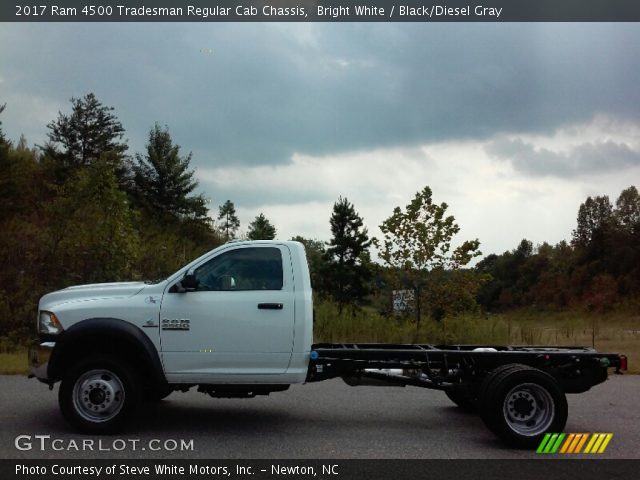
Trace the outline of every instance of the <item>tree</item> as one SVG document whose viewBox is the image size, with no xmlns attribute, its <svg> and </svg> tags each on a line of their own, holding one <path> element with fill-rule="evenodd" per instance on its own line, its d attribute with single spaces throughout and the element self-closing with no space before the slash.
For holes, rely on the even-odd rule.
<svg viewBox="0 0 640 480">
<path fill-rule="evenodd" d="M 303 244 L 306 252 L 306 256 L 309 266 L 312 287 L 315 294 L 323 298 L 326 296 L 326 281 L 324 277 L 327 271 L 326 251 L 324 242 L 316 239 L 307 239 L 301 236 L 294 236 L 291 240 L 299 242 Z"/>
<path fill-rule="evenodd" d="M 42 169 L 35 151 L 27 148 L 20 148 L 24 137 L 22 137 L 17 149 L 10 145 L 0 145 L 0 194 L 0 220 L 11 217 L 17 214 L 35 212 L 49 192 L 43 180 Z"/>
<path fill-rule="evenodd" d="M 4 135 L 4 133 L 2 129 L 2 123 L 0 120 L 0 146 L 7 146 L 9 142 L 7 140 Z M 4 111 L 6 107 L 6 103 L 1 105 L 0 106 L 0 114 Z"/>
<path fill-rule="evenodd" d="M 276 230 L 275 228 L 261 212 L 249 226 L 249 230 L 247 236 L 251 240 L 273 240 L 276 235 Z"/>
<path fill-rule="evenodd" d="M 218 220 L 222 222 L 221 227 L 227 241 L 235 237 L 235 232 L 240 228 L 240 222 L 237 216 L 234 204 L 229 199 L 221 206 L 219 206 L 219 213 Z"/>
<path fill-rule="evenodd" d="M 573 233 L 572 243 L 576 246 L 585 247 L 604 233 L 610 227 L 613 216 L 613 208 L 607 195 L 593 198 L 589 196 L 584 203 L 580 205 L 577 218 L 577 226 Z"/>
<path fill-rule="evenodd" d="M 416 323 L 419 327 L 422 310 L 422 301 L 430 272 L 435 270 L 456 269 L 469 263 L 471 259 L 481 254 L 478 239 L 466 241 L 451 252 L 451 242 L 455 234 L 459 233 L 459 227 L 453 216 L 445 216 L 448 206 L 444 201 L 439 205 L 433 202 L 431 188 L 425 187 L 422 191 L 417 192 L 412 202 L 402 211 L 399 206 L 395 208 L 392 215 L 381 224 L 380 228 L 384 235 L 380 256 L 395 272 L 396 282 L 401 288 L 413 290 Z"/>
<path fill-rule="evenodd" d="M 42 166 L 33 150 L 15 148 L 9 144 L 0 144 L 0 266 L 0 337 L 9 333 L 26 339 L 32 335 L 32 320 L 36 314 L 38 298 L 45 293 L 50 285 L 47 267 L 50 258 L 44 246 L 48 237 L 47 222 L 42 213 L 43 207 L 53 197 L 44 177 Z"/>
<path fill-rule="evenodd" d="M 636 187 L 635 186 L 631 186 L 622 191 L 616 202 L 615 216 L 617 221 L 622 228 L 630 233 L 637 232 L 640 230 L 640 196 Z"/>
<path fill-rule="evenodd" d="M 130 279 L 135 275 L 135 264 L 139 248 L 139 237 L 133 226 L 134 212 L 129 205 L 126 194 L 119 189 L 116 177 L 110 159 L 100 159 L 87 168 L 77 170 L 71 180 L 63 186 L 59 195 L 49 207 L 52 227 L 49 238 L 51 243 L 50 252 L 51 269 L 60 284 L 72 284 Z"/>
<path fill-rule="evenodd" d="M 180 145 L 174 145 L 167 127 L 162 128 L 157 124 L 150 130 L 146 155 L 136 154 L 136 163 L 133 167 L 134 177 L 134 196 L 139 204 L 146 210 L 152 213 L 158 218 L 162 218 L 167 214 L 177 218 L 190 218 L 206 221 L 208 215 L 206 199 L 201 195 L 191 195 L 199 184 L 193 179 L 194 173 L 189 167 L 192 156 L 191 152 L 185 157 L 180 157 Z"/>
<path fill-rule="evenodd" d="M 103 157 L 112 162 L 114 170 L 121 184 L 125 184 L 128 173 L 128 166 L 125 160 L 125 153 L 128 148 L 126 142 L 122 140 L 125 130 L 113 112 L 114 108 L 105 106 L 101 104 L 92 92 L 79 99 L 71 98 L 72 108 L 71 114 L 64 114 L 59 112 L 58 118 L 47 125 L 49 143 L 44 150 L 59 163 L 60 173 L 65 180 L 75 168 L 90 165 L 106 154 L 111 154 Z"/>
<path fill-rule="evenodd" d="M 354 305 L 361 303 L 368 291 L 368 285 L 371 275 L 367 267 L 369 258 L 368 251 L 371 244 L 366 226 L 364 227 L 363 221 L 347 198 L 340 197 L 333 207 L 333 211 L 330 220 L 330 226 L 333 237 L 327 244 L 326 256 L 328 269 L 326 276 L 328 291 L 339 306 L 339 313 L 342 313 L 343 305 L 348 304 Z"/>
</svg>

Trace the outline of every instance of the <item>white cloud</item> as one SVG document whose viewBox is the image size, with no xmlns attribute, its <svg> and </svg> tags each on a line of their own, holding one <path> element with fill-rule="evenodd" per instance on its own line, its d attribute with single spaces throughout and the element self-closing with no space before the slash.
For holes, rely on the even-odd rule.
<svg viewBox="0 0 640 480">
<path fill-rule="evenodd" d="M 640 166 L 640 126 L 637 122 L 622 121 L 599 114 L 589 123 L 560 128 L 550 136 L 532 135 L 501 135 L 489 142 L 486 148 L 488 154 L 497 159 L 510 162 L 516 170 L 528 175 L 543 176 L 578 177 L 605 173 L 616 169 L 621 170 Z"/>
<path fill-rule="evenodd" d="M 613 170 L 582 178 L 530 177 L 515 169 L 511 163 L 498 160 L 487 154 L 487 147 L 493 140 L 485 141 L 453 142 L 424 145 L 418 148 L 399 148 L 352 152 L 322 156 L 295 154 L 288 164 L 273 166 L 208 168 L 198 170 L 197 175 L 203 187 L 232 197 L 242 205 L 238 209 L 244 229 L 259 212 L 263 212 L 278 228 L 279 239 L 299 235 L 326 240 L 330 237 L 328 221 L 333 203 L 341 195 L 348 198 L 364 218 L 371 234 L 382 237 L 378 227 L 396 206 L 404 207 L 425 184 L 432 187 L 435 202 L 446 202 L 461 227 L 459 241 L 474 238 L 480 238 L 482 251 L 487 254 L 515 248 L 523 237 L 537 244 L 547 241 L 553 243 L 570 238 L 579 204 L 590 194 L 608 194 L 614 198 L 640 171 L 636 166 L 623 171 Z M 623 131 L 627 142 L 631 142 L 636 131 L 630 125 L 596 119 L 591 124 L 574 126 L 545 137 L 526 138 L 538 146 L 546 145 L 560 148 L 601 139 L 620 139 Z"/>
</svg>

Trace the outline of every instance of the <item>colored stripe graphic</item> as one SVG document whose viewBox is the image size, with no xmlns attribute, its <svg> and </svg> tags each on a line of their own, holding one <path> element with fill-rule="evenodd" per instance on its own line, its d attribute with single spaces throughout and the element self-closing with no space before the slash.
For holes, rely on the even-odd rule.
<svg viewBox="0 0 640 480">
<path fill-rule="evenodd" d="M 604 452 L 613 436 L 613 433 L 595 433 L 591 434 L 587 433 L 546 433 L 535 453 L 544 454 L 553 454 L 557 453 L 564 454 L 577 454 L 581 453 L 590 454 L 600 454 Z"/>
<path fill-rule="evenodd" d="M 572 433 L 567 440 L 560 453 L 565 453 L 569 454 L 580 453 L 581 449 L 589 435 L 590 434 L 584 433 Z"/>
<path fill-rule="evenodd" d="M 613 434 L 612 433 L 608 433 L 607 432 L 606 437 L 600 448 L 598 452 L 599 454 L 604 452 L 606 448 L 611 440 L 613 436 Z"/>
<path fill-rule="evenodd" d="M 582 437 L 579 442 L 575 448 L 575 452 L 572 453 L 580 453 L 586 441 L 589 436 L 589 434 L 585 433 L 582 434 Z"/>
<path fill-rule="evenodd" d="M 595 433 L 592 438 L 589 442 L 586 449 L 585 448 L 585 453 L 598 454 L 604 452 L 606 448 L 612 437 L 612 433 Z"/>
<path fill-rule="evenodd" d="M 566 433 L 555 433 L 553 434 L 547 433 L 543 439 L 537 450 L 537 453 L 551 454 L 556 453 L 562 444 L 562 442 L 565 437 Z"/>
<path fill-rule="evenodd" d="M 571 433 L 567 438 L 567 439 L 563 445 L 562 448 L 559 453 L 567 453 L 567 451 L 571 444 L 575 441 L 576 435 L 577 434 Z"/>
<path fill-rule="evenodd" d="M 544 437 L 537 449 L 536 452 L 537 454 L 543 453 L 545 447 L 551 436 L 551 434 L 550 433 L 546 433 Z"/>
</svg>

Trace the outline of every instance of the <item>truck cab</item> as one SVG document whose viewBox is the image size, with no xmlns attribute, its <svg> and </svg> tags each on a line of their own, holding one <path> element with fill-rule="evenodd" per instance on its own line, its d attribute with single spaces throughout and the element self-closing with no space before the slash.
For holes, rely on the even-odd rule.
<svg viewBox="0 0 640 480">
<path fill-rule="evenodd" d="M 223 245 L 196 259 L 167 278 L 155 283 L 130 282 L 75 286 L 45 295 L 39 302 L 38 325 L 42 342 L 30 352 L 34 375 L 49 384 L 62 380 L 61 393 L 69 383 L 76 385 L 79 379 L 98 390 L 108 393 L 113 403 L 126 382 L 82 376 L 75 367 L 79 361 L 95 366 L 91 358 L 121 363 L 115 370 L 126 370 L 132 384 L 146 384 L 140 392 L 128 393 L 127 397 L 144 395 L 145 391 L 160 394 L 195 385 L 215 395 L 232 396 L 281 390 L 290 384 L 304 382 L 307 374 L 312 338 L 312 296 L 309 272 L 303 244 L 291 241 L 235 241 Z M 94 401 L 87 395 L 71 392 L 71 399 L 60 401 L 76 409 L 107 411 L 105 415 L 95 415 L 88 419 L 107 423 L 116 406 Z M 97 392 L 92 399 L 104 400 Z M 116 378 L 115 371 L 108 378 Z M 68 412 L 67 418 L 76 416 Z"/>
</svg>

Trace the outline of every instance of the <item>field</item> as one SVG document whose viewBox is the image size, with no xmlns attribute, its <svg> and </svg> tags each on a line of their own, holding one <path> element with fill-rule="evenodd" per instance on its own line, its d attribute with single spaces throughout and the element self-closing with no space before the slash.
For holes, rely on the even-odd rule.
<svg viewBox="0 0 640 480">
<path fill-rule="evenodd" d="M 28 371 L 27 350 L 23 348 L 17 348 L 10 352 L 4 352 L 0 353 L 0 374 L 26 374 Z"/>
<path fill-rule="evenodd" d="M 314 342 L 431 343 L 437 344 L 446 343 L 533 345 L 567 345 L 594 346 L 598 351 L 626 354 L 629 359 L 630 373 L 640 373 L 640 314 L 636 312 L 612 312 L 605 314 L 598 314 L 573 311 L 561 312 L 546 312 L 522 310 L 496 315 L 469 314 L 447 319 L 440 322 L 424 319 L 418 329 L 412 320 L 398 317 L 384 317 L 367 308 L 352 313 L 347 307 L 340 316 L 335 305 L 328 303 L 318 303 L 315 314 Z M 26 348 L 22 346 L 12 346 L 0 340 L 0 374 L 27 374 L 27 357 Z"/>
<path fill-rule="evenodd" d="M 418 329 L 412 319 L 383 317 L 372 311 L 365 309 L 352 315 L 346 311 L 339 317 L 336 307 L 330 304 L 320 304 L 316 310 L 314 342 L 380 342 L 403 343 L 434 343 L 542 345 L 593 346 L 599 351 L 626 354 L 629 358 L 630 373 L 640 373 L 640 314 L 632 312 L 614 312 L 598 314 L 573 311 L 561 312 L 546 312 L 522 310 L 496 315 L 469 314 L 447 319 L 440 322 L 424 319 Z"/>
</svg>

